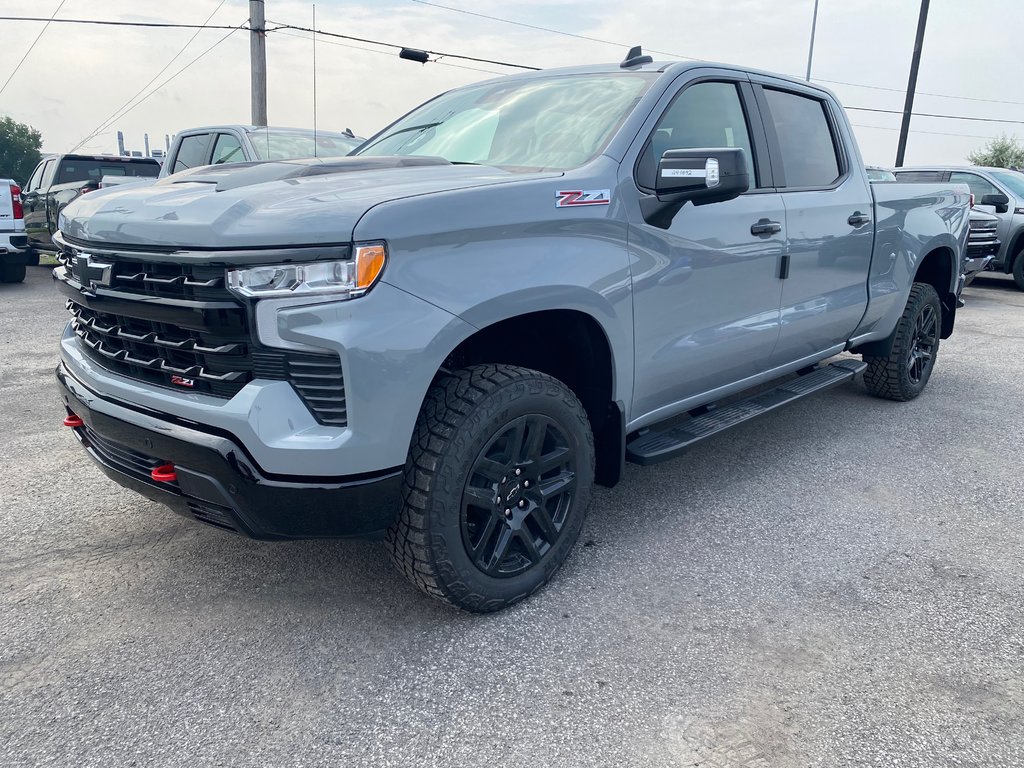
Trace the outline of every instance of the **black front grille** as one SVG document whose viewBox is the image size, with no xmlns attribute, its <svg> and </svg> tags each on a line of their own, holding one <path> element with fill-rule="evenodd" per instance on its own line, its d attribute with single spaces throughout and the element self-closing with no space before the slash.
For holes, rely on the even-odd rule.
<svg viewBox="0 0 1024 768">
<path fill-rule="evenodd" d="M 61 288 L 68 298 L 66 305 L 84 354 L 109 371 L 158 386 L 230 398 L 255 378 L 289 381 L 320 424 L 344 427 L 347 423 L 344 383 L 340 361 L 336 353 L 313 354 L 270 349 L 258 344 L 250 327 L 250 309 L 224 286 L 224 266 L 145 261 L 137 256 L 113 252 L 87 253 L 65 246 L 60 257 L 63 268 L 58 270 Z"/>
</svg>

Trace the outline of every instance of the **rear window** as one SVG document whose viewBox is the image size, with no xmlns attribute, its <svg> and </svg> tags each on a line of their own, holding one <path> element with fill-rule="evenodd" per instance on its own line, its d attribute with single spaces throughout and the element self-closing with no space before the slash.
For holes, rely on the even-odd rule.
<svg viewBox="0 0 1024 768">
<path fill-rule="evenodd" d="M 825 110 L 825 105 L 821 100 L 789 92 L 765 88 L 764 94 L 768 104 L 780 149 L 786 188 L 810 188 L 831 186 L 840 177 L 840 164 L 836 151 L 836 145 Z"/>
<path fill-rule="evenodd" d="M 64 158 L 61 163 L 57 176 L 54 182 L 55 185 L 84 181 L 94 181 L 98 184 L 103 176 L 158 177 L 160 166 L 155 162 L 126 162 L 113 159 L 109 160 L 82 158 Z"/>
<path fill-rule="evenodd" d="M 941 171 L 896 171 L 895 174 L 899 182 L 941 182 L 944 180 L 945 172 Z"/>
</svg>

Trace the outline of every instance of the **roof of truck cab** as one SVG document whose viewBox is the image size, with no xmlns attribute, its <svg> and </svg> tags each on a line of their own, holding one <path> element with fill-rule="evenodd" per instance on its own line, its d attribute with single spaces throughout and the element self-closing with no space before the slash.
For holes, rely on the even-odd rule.
<svg viewBox="0 0 1024 768">
<path fill-rule="evenodd" d="M 788 82 L 806 88 L 812 88 L 836 98 L 831 90 L 817 83 L 784 74 L 718 62 L 701 60 L 683 61 L 662 60 L 641 65 L 624 68 L 617 63 L 607 63 L 542 69 L 505 75 L 499 78 L 494 78 L 482 82 L 487 83 L 511 80 L 524 80 L 540 77 L 582 74 L 614 74 L 647 73 L 662 74 L 674 77 L 689 70 L 710 68 L 734 71 L 738 73 L 768 77 Z M 481 84 L 475 83 L 465 87 Z"/>
</svg>

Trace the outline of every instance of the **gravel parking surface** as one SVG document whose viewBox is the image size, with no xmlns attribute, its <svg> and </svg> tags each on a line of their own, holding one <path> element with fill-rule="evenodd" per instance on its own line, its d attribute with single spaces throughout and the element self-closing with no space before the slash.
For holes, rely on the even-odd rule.
<svg viewBox="0 0 1024 768">
<path fill-rule="evenodd" d="M 391 568 L 380 541 L 257 543 L 192 523 L 105 480 L 63 426 L 52 382 L 57 338 L 66 316 L 45 268 L 31 269 L 25 285 L 0 285 L 0 533 L 0 766 L 638 766 L 651 767 L 1024 766 L 1024 474 L 1020 470 L 1024 424 L 1024 295 L 1003 278 L 981 278 L 971 288 L 926 394 L 908 405 L 874 400 L 856 383 L 810 398 L 706 443 L 680 459 L 650 468 L 630 467 L 618 488 L 598 491 L 580 545 L 555 581 L 531 600 L 497 616 L 459 614 L 420 595 Z"/>
</svg>

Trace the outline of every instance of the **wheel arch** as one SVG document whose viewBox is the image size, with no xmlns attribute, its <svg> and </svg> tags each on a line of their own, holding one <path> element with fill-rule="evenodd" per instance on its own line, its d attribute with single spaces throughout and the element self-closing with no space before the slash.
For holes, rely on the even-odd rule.
<svg viewBox="0 0 1024 768">
<path fill-rule="evenodd" d="M 617 399 L 615 361 L 612 343 L 602 324 L 592 315 L 577 309 L 546 309 L 510 316 L 481 327 L 464 339 L 446 356 L 436 375 L 477 364 L 501 364 L 516 365 L 546 373 L 562 382 L 574 392 L 586 411 L 594 434 L 596 450 L 596 482 L 610 487 L 620 480 L 625 454 L 625 411 L 623 403 Z"/>
</svg>

